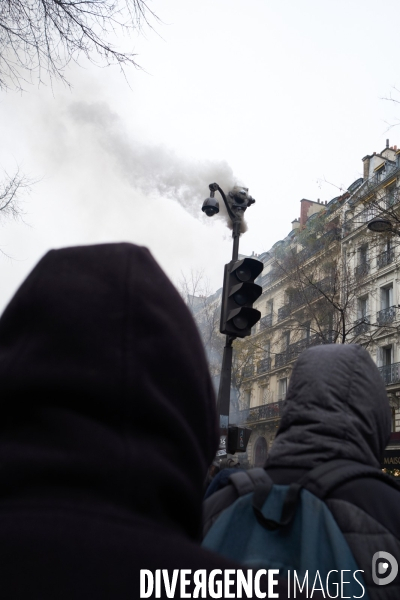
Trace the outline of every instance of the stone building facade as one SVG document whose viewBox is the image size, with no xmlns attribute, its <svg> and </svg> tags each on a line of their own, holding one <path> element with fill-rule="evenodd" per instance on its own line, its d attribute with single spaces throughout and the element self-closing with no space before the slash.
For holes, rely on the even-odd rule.
<svg viewBox="0 0 400 600">
<path fill-rule="evenodd" d="M 276 434 L 294 362 L 305 348 L 324 343 L 359 343 L 366 347 L 378 366 L 386 386 L 393 413 L 393 432 L 400 432 L 400 342 L 399 337 L 400 315 L 400 149 L 387 146 L 380 154 L 374 153 L 363 158 L 363 175 L 339 196 L 326 203 L 304 199 L 300 200 L 300 217 L 292 221 L 292 228 L 285 240 L 280 240 L 268 251 L 257 257 L 265 265 L 259 281 L 264 291 L 255 304 L 263 315 L 250 337 L 238 342 L 239 351 L 247 350 L 249 357 L 243 369 L 240 385 L 239 404 L 230 416 L 231 423 L 245 425 L 252 429 L 246 455 L 237 456 L 242 465 L 261 466 Z M 393 225 L 392 232 L 381 234 L 371 232 L 367 226 L 376 217 L 388 219 Z"/>
</svg>

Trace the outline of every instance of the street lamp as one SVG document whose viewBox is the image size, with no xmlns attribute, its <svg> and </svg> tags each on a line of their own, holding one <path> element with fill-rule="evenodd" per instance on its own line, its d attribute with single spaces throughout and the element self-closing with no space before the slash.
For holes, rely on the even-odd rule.
<svg viewBox="0 0 400 600">
<path fill-rule="evenodd" d="M 252 307 L 253 302 L 262 294 L 262 288 L 253 282 L 261 272 L 264 266 L 262 262 L 252 258 L 248 258 L 238 261 L 239 241 L 244 211 L 256 201 L 248 194 L 248 188 L 236 186 L 226 195 L 217 183 L 209 184 L 210 196 L 204 201 L 202 209 L 207 216 L 213 216 L 219 212 L 219 205 L 214 192 L 219 191 L 232 224 L 233 249 L 231 262 L 225 266 L 221 313 L 220 332 L 226 334 L 217 404 L 217 410 L 219 415 L 220 441 L 217 457 L 222 458 L 229 452 L 233 454 L 237 451 L 245 452 L 251 431 L 245 428 L 231 428 L 228 437 L 232 358 L 232 343 L 236 337 L 245 337 L 251 334 L 251 328 L 261 317 L 261 313 Z"/>
<path fill-rule="evenodd" d="M 391 221 L 381 218 L 376 218 L 372 220 L 367 224 L 367 228 L 371 231 L 377 233 L 383 233 L 388 232 L 397 233 L 393 228 Z"/>
</svg>

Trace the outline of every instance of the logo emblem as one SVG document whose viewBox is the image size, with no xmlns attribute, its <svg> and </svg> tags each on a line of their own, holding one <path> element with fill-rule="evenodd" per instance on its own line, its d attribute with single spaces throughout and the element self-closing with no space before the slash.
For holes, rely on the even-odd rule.
<svg viewBox="0 0 400 600">
<path fill-rule="evenodd" d="M 375 553 L 372 559 L 372 577 L 375 584 L 380 585 L 386 585 L 392 582 L 396 578 L 398 571 L 398 562 L 392 554 L 384 551 L 380 551 Z"/>
</svg>

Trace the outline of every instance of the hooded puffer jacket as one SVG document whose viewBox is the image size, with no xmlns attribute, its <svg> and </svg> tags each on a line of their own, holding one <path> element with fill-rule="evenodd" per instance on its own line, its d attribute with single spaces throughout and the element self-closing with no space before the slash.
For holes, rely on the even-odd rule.
<svg viewBox="0 0 400 600">
<path fill-rule="evenodd" d="M 214 395 L 202 345 L 194 321 L 179 295 L 146 249 L 129 244 L 109 244 L 50 251 L 37 265 L 13 298 L 0 320 L 0 594 L 3 599 L 58 600 L 132 600 L 139 597 L 139 569 L 190 569 L 218 569 L 239 567 L 199 547 L 203 482 L 218 445 Z M 163 586 L 159 597 L 166 598 Z"/>
<path fill-rule="evenodd" d="M 391 417 L 386 391 L 379 371 L 366 350 L 356 345 L 327 345 L 309 349 L 302 354 L 293 369 L 281 422 L 265 466 L 275 483 L 287 484 L 297 480 L 308 470 L 334 459 L 347 459 L 379 469 L 381 457 L 389 439 L 391 427 Z M 389 585 L 376 585 L 372 576 L 372 560 L 375 553 L 382 551 L 392 554 L 400 565 L 400 491 L 378 479 L 362 478 L 341 485 L 330 493 L 327 504 L 344 534 L 360 568 L 364 570 L 364 577 L 372 600 L 395 600 L 400 598 L 400 574 Z"/>
</svg>

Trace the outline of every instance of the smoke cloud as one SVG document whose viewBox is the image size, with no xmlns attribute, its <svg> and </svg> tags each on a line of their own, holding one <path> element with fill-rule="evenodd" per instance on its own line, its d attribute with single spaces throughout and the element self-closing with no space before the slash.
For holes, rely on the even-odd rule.
<svg viewBox="0 0 400 600">
<path fill-rule="evenodd" d="M 193 216 L 202 217 L 201 207 L 203 201 L 209 193 L 208 188 L 209 183 L 217 182 L 226 193 L 238 183 L 230 166 L 224 161 L 190 161 L 178 156 L 173 150 L 161 145 L 148 145 L 135 139 L 126 132 L 122 119 L 103 102 L 93 103 L 78 101 L 70 104 L 66 110 L 67 119 L 84 135 L 90 130 L 90 138 L 105 151 L 118 169 L 124 179 L 135 189 L 147 194 L 156 193 L 163 197 L 175 200 Z M 218 198 L 220 206 L 219 216 L 225 218 L 228 224 L 230 223 L 222 198 Z"/>
</svg>

